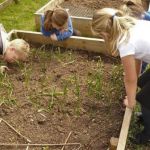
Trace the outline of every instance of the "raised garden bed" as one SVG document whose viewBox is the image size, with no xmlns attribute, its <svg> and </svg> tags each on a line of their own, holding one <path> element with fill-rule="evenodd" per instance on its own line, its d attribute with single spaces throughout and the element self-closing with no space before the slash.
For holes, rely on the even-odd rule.
<svg viewBox="0 0 150 150">
<path fill-rule="evenodd" d="M 13 30 L 13 36 L 25 39 L 27 41 L 32 45 L 32 51 L 29 61 L 25 64 L 17 64 L 15 72 L 10 72 L 8 76 L 1 76 L 1 95 L 3 95 L 3 101 L 1 101 L 0 116 L 11 125 L 25 137 L 19 136 L 3 122 L 0 123 L 1 139 L 0 138 L 1 143 L 10 144 L 22 144 L 29 143 L 27 139 L 31 140 L 31 143 L 36 143 L 41 144 L 47 143 L 51 144 L 70 143 L 77 143 L 81 144 L 81 149 L 97 150 L 98 149 L 107 149 L 109 146 L 109 141 L 111 137 L 119 137 L 120 132 L 121 130 L 121 147 L 125 147 L 126 138 L 129 125 L 131 112 L 126 109 L 126 114 L 123 122 L 128 124 L 121 129 L 124 111 L 122 106 L 123 91 L 125 90 L 119 87 L 123 87 L 122 82 L 122 67 L 118 65 L 118 59 L 104 56 L 97 53 L 89 52 L 77 49 L 70 49 L 69 47 L 66 49 L 58 47 L 57 43 L 50 45 L 48 44 L 51 43 L 50 39 L 43 36 L 37 32 L 32 32 Z M 74 149 L 78 149 L 79 145 L 73 145 L 69 146 L 65 146 L 67 150 Z M 61 149 L 62 147 L 57 145 L 54 149 Z M 8 147 L 4 146 L 2 148 L 8 150 Z M 16 149 L 16 147 L 11 147 L 11 149 Z M 41 148 L 35 147 L 36 150 Z M 9 66 L 13 68 L 15 66 Z"/>
</svg>

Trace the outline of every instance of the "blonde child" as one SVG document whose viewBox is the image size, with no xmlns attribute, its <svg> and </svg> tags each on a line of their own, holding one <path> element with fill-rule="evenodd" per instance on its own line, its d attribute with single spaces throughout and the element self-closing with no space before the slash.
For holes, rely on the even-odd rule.
<svg viewBox="0 0 150 150">
<path fill-rule="evenodd" d="M 28 56 L 28 55 L 30 48 L 28 43 L 22 39 L 17 39 L 10 41 L 10 36 L 11 35 L 7 34 L 2 25 L 0 25 L 0 52 L 1 58 L 3 58 L 5 62 L 13 63 L 17 61 L 25 61 Z M 0 70 L 1 70 L 1 73 L 3 69 L 4 71 L 4 68 L 8 68 L 3 66 L 2 66 Z"/>
<path fill-rule="evenodd" d="M 105 39 L 107 45 L 110 49 L 113 54 L 119 53 L 123 66 L 125 74 L 124 78 L 124 82 L 126 91 L 126 96 L 124 100 L 124 104 L 131 109 L 135 107 L 136 101 L 137 99 L 140 103 L 142 108 L 144 108 L 143 114 L 144 124 L 144 130 L 136 135 L 135 142 L 138 144 L 143 144 L 147 143 L 150 139 L 150 70 L 147 71 L 140 76 L 139 81 L 138 78 L 140 73 L 141 65 L 141 61 L 145 62 L 150 63 L 150 22 L 143 20 L 137 20 L 134 18 L 124 14 L 122 11 L 116 9 L 108 8 L 105 8 L 98 10 L 94 13 L 92 21 L 92 32 Z M 140 92 L 136 95 L 137 85 L 141 88 Z"/>
<path fill-rule="evenodd" d="M 62 41 L 68 38 L 73 35 L 80 35 L 79 31 L 75 30 L 73 30 L 72 22 L 70 17 L 67 11 L 67 10 L 61 8 L 57 8 L 52 11 L 53 10 L 47 10 L 41 17 L 41 32 L 44 33 L 42 34 L 51 38 L 51 40 L 56 41 Z"/>
</svg>

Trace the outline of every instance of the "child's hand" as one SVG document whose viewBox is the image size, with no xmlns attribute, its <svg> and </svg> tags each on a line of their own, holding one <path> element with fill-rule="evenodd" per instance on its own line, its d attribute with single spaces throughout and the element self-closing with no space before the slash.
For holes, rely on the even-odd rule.
<svg viewBox="0 0 150 150">
<path fill-rule="evenodd" d="M 66 32 L 69 30 L 67 29 L 61 29 L 60 31 L 61 33 Z"/>
<path fill-rule="evenodd" d="M 52 34 L 50 37 L 52 41 L 58 41 L 56 34 Z"/>
<path fill-rule="evenodd" d="M 6 66 L 0 66 L 0 72 L 1 74 L 6 73 L 4 72 L 11 70 Z"/>
<path fill-rule="evenodd" d="M 128 96 L 125 96 L 124 103 L 125 106 L 132 109 L 134 108 L 136 104 L 136 100 L 130 101 L 130 103 L 127 97 Z"/>
</svg>

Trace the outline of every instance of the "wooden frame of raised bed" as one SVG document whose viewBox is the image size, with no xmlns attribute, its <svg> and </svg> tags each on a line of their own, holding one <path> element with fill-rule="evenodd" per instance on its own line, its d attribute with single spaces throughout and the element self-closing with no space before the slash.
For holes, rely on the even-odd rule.
<svg viewBox="0 0 150 150">
<path fill-rule="evenodd" d="M 8 6 L 14 2 L 17 3 L 19 1 L 17 0 L 4 0 L 4 2 L 0 3 L 0 11 L 4 9 Z"/>
<path fill-rule="evenodd" d="M 50 39 L 50 38 L 44 36 L 39 32 L 35 32 L 19 30 L 12 30 L 11 33 L 11 37 L 14 38 L 14 37 L 21 38 L 29 42 L 30 43 L 43 45 L 52 44 L 55 46 L 57 46 L 67 48 L 80 49 L 92 52 L 96 52 L 106 54 L 108 54 L 105 47 L 105 43 L 104 40 L 95 38 L 89 38 L 73 36 L 70 38 L 64 41 L 60 42 L 52 42 Z M 130 122 L 132 114 L 132 110 L 128 108 L 126 108 L 121 129 L 119 138 L 118 139 L 118 144 L 116 145 L 116 149 L 119 150 L 123 150 L 125 149 L 128 132 L 130 124 Z M 111 148 L 109 149 L 111 150 Z"/>
</svg>

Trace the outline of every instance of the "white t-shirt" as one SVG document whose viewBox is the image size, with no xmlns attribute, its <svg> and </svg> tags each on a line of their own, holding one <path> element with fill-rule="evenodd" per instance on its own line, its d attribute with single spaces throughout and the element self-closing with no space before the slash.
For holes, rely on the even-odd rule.
<svg viewBox="0 0 150 150">
<path fill-rule="evenodd" d="M 149 21 L 139 20 L 141 21 L 137 21 L 136 25 L 132 28 L 131 28 L 129 32 L 130 32 L 129 40 L 127 42 L 123 42 L 119 44 L 118 43 L 118 48 L 120 55 L 120 57 L 124 57 L 130 55 L 134 55 L 135 58 L 141 60 L 145 62 L 150 63 L 150 21 Z"/>
</svg>

